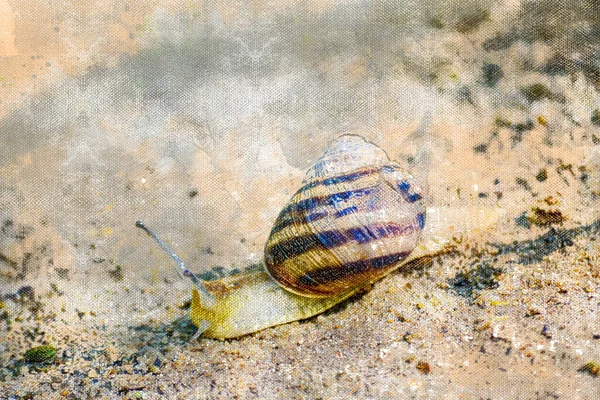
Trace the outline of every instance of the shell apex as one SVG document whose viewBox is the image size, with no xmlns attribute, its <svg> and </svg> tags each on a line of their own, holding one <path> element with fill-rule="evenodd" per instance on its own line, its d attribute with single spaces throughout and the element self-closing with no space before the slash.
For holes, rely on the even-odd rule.
<svg viewBox="0 0 600 400">
<path fill-rule="evenodd" d="M 332 144 L 306 173 L 304 181 L 306 183 L 314 180 L 347 172 L 370 165 L 381 165 L 389 163 L 390 160 L 386 152 L 377 146 L 368 142 L 362 137 L 358 135 L 350 135 L 346 134 L 341 136 Z"/>
</svg>

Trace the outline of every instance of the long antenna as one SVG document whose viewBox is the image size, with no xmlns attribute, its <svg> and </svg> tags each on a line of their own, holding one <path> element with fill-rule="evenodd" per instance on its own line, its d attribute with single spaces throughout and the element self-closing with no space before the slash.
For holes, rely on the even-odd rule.
<svg viewBox="0 0 600 400">
<path fill-rule="evenodd" d="M 168 253 L 171 258 L 177 263 L 183 275 L 187 277 L 191 280 L 198 290 L 201 298 L 202 304 L 207 308 L 213 307 L 216 303 L 216 297 L 207 291 L 204 281 L 200 279 L 189 270 L 175 252 L 168 247 L 162 240 L 141 221 L 136 221 L 136 227 L 140 228 L 146 232 L 152 239 L 154 239 L 163 250 Z"/>
</svg>

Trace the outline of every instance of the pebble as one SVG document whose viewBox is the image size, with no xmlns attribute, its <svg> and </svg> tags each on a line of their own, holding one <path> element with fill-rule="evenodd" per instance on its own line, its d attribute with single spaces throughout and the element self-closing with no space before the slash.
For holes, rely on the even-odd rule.
<svg viewBox="0 0 600 400">
<path fill-rule="evenodd" d="M 544 325 L 541 333 L 543 336 L 549 339 L 552 338 L 552 330 L 547 326 L 549 325 Z"/>
<path fill-rule="evenodd" d="M 113 347 L 109 347 L 105 349 L 105 354 L 108 360 L 112 363 L 113 363 L 118 360 L 119 356 L 119 353 L 117 349 Z"/>
<path fill-rule="evenodd" d="M 515 332 L 514 328 L 512 326 L 508 325 L 496 325 L 493 327 L 492 334 L 492 338 L 502 340 L 509 342 L 512 342 Z"/>
</svg>

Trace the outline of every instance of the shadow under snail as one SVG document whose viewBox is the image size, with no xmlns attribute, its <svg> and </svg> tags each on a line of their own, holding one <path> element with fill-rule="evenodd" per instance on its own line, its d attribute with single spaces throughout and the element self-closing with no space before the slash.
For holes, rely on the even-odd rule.
<svg viewBox="0 0 600 400">
<path fill-rule="evenodd" d="M 301 187 L 280 213 L 275 222 L 265 246 L 264 257 L 265 270 L 249 270 L 215 281 L 203 281 L 189 271 L 179 257 L 139 220 L 135 225 L 147 232 L 176 261 L 184 275 L 190 278 L 194 284 L 190 314 L 191 321 L 199 328 L 195 336 L 221 339 L 238 337 L 273 326 L 311 317 L 325 311 L 407 263 L 416 259 L 442 252 L 455 234 L 460 232 L 455 223 L 462 215 L 440 218 L 435 209 L 427 210 L 421 189 L 413 176 L 403 171 L 397 163 L 391 161 L 383 150 L 358 136 L 346 135 L 340 137 L 307 172 Z M 479 214 L 465 225 L 468 230 L 486 228 L 497 221 L 499 213 L 479 210 Z"/>
</svg>

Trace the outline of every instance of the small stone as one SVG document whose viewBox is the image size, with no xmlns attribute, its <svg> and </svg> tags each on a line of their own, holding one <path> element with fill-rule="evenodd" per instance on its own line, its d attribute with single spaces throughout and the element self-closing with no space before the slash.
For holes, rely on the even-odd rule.
<svg viewBox="0 0 600 400">
<path fill-rule="evenodd" d="M 584 372 L 597 377 L 598 376 L 600 375 L 600 363 L 594 361 L 590 361 L 577 370 L 580 372 Z"/>
<path fill-rule="evenodd" d="M 543 336 L 549 339 L 553 338 L 552 337 L 552 333 L 550 329 L 547 325 L 544 325 L 541 333 Z"/>
<path fill-rule="evenodd" d="M 424 361 L 419 361 L 416 366 L 417 370 L 423 374 L 429 374 L 431 371 L 430 364 Z"/>
<path fill-rule="evenodd" d="M 541 168 L 536 176 L 536 180 L 540 181 L 538 182 L 545 182 L 543 181 L 547 180 L 548 176 L 547 170 L 544 168 Z"/>
<path fill-rule="evenodd" d="M 530 306 L 528 309 L 527 313 L 524 315 L 527 317 L 531 317 L 542 314 L 542 310 L 534 306 Z"/>
<path fill-rule="evenodd" d="M 409 343 L 413 343 L 419 336 L 417 333 L 407 332 L 402 338 L 405 342 Z"/>
<path fill-rule="evenodd" d="M 403 322 L 409 322 L 409 319 L 405 316 L 403 312 L 397 308 L 393 307 L 390 310 L 390 311 L 394 317 L 396 317 L 398 321 Z"/>
<path fill-rule="evenodd" d="M 90 369 L 88 372 L 87 376 L 90 378 L 96 378 L 98 375 L 96 370 L 94 369 Z"/>
<path fill-rule="evenodd" d="M 117 349 L 113 347 L 110 347 L 104 350 L 105 355 L 110 362 L 113 363 L 117 361 L 119 357 L 119 353 Z"/>
<path fill-rule="evenodd" d="M 51 361 L 56 356 L 56 350 L 53 346 L 49 345 L 43 345 L 32 348 L 28 350 L 24 353 L 24 358 L 26 362 L 33 363 L 39 363 Z"/>
<path fill-rule="evenodd" d="M 491 325 L 490 321 L 486 321 L 480 320 L 482 321 L 476 321 L 476 324 L 474 330 L 480 332 L 488 329 L 492 326 Z"/>
<path fill-rule="evenodd" d="M 503 340 L 501 341 L 512 342 L 515 335 L 515 331 L 514 327 L 507 325 L 495 325 L 492 330 L 491 338 L 496 341 Z"/>
</svg>

